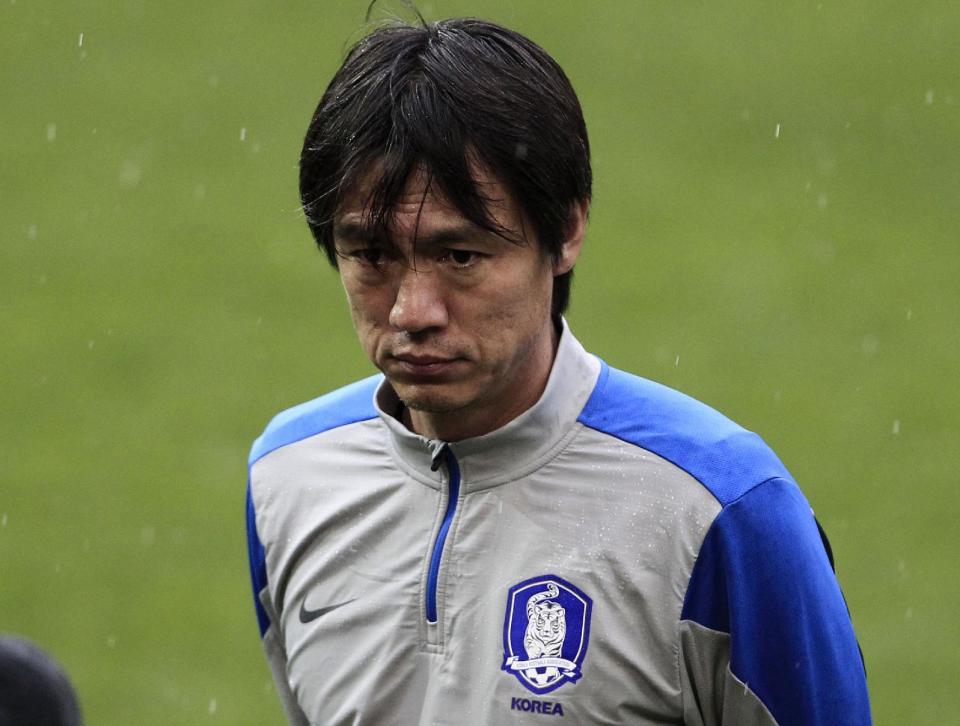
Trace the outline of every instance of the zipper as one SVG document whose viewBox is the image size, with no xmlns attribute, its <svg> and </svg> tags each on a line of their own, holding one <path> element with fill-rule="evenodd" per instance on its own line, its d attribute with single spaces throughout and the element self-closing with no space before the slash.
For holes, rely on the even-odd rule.
<svg viewBox="0 0 960 726">
<path fill-rule="evenodd" d="M 448 445 L 444 444 L 434 457 L 432 468 L 435 470 L 439 469 L 441 458 L 445 462 L 448 474 L 448 496 L 446 508 L 442 522 L 433 545 L 427 579 L 426 598 L 426 616 L 427 622 L 433 624 L 437 622 L 437 596 L 438 578 L 444 545 L 456 511 L 460 485 L 460 472 L 458 463 L 452 451 Z"/>
</svg>

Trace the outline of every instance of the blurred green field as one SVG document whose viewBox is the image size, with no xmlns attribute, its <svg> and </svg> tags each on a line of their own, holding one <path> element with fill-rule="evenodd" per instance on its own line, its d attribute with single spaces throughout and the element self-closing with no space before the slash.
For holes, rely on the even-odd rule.
<svg viewBox="0 0 960 726">
<path fill-rule="evenodd" d="M 76 682 L 90 725 L 280 724 L 283 720 L 259 646 L 247 577 L 243 519 L 246 449 L 273 413 L 371 371 L 355 342 L 337 279 L 314 248 L 297 206 L 296 159 L 309 115 L 350 40 L 359 37 L 367 2 L 71 2 L 0 0 L 0 443 L 0 630 L 25 634 L 60 657 Z M 764 435 L 799 480 L 834 542 L 840 576 L 867 661 L 876 721 L 880 724 L 952 723 L 960 712 L 960 585 L 956 574 L 960 431 L 960 250 L 960 15 L 954 2 L 734 3 L 537 0 L 421 2 L 428 18 L 472 14 L 505 22 L 537 39 L 564 64 L 581 96 L 591 133 L 597 186 L 587 249 L 578 270 L 570 321 L 584 344 L 610 362 L 691 393 Z"/>
</svg>

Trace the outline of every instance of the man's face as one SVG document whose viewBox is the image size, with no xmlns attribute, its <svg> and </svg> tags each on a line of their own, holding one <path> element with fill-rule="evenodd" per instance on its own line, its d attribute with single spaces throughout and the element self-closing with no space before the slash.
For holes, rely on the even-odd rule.
<svg viewBox="0 0 960 726">
<path fill-rule="evenodd" d="M 428 188 L 424 173 L 413 173 L 396 205 L 387 240 L 371 234 L 363 189 L 341 206 L 335 221 L 334 236 L 340 272 L 359 339 L 369 358 L 384 374 L 410 412 L 414 430 L 427 436 L 455 440 L 488 432 L 512 420 L 539 398 L 552 364 L 555 335 L 550 316 L 553 276 L 572 268 L 579 246 L 556 263 L 542 250 L 500 182 L 480 173 L 476 177 L 493 218 L 515 241 L 507 240 L 468 221 L 454 206 Z"/>
</svg>

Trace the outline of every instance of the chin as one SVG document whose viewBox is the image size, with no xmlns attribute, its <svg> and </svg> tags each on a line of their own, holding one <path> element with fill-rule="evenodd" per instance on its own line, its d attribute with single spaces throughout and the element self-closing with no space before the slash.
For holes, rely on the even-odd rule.
<svg viewBox="0 0 960 726">
<path fill-rule="evenodd" d="M 460 401 L 440 396 L 415 396 L 400 397 L 406 407 L 419 412 L 441 414 L 452 413 L 463 408 L 466 405 Z"/>
<path fill-rule="evenodd" d="M 409 409 L 427 413 L 450 413 L 460 410 L 469 404 L 469 399 L 461 395 L 457 395 L 453 392 L 442 390 L 443 386 L 401 386 L 393 386 L 398 396 Z"/>
</svg>

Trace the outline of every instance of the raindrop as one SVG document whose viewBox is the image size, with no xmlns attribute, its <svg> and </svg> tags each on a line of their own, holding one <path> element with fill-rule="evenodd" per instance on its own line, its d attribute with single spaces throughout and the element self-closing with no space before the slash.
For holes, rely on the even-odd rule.
<svg viewBox="0 0 960 726">
<path fill-rule="evenodd" d="M 35 224 L 29 226 L 27 232 L 28 239 L 33 240 L 37 240 L 37 227 Z"/>
<path fill-rule="evenodd" d="M 907 321 L 912 320 L 913 315 L 912 310 L 911 308 L 908 308 L 906 312 L 906 317 Z"/>
<path fill-rule="evenodd" d="M 781 123 L 777 123 L 775 128 L 775 132 L 774 135 L 775 139 L 779 139 L 780 137 L 781 127 Z"/>
<path fill-rule="evenodd" d="M 912 619 L 913 615 L 913 611 L 912 607 L 908 607 L 905 613 L 905 619 L 908 620 Z"/>
<path fill-rule="evenodd" d="M 868 334 L 863 337 L 861 341 L 861 349 L 864 355 L 871 356 L 877 352 L 879 344 L 878 339 L 873 334 Z"/>
<path fill-rule="evenodd" d="M 7 513 L 3 513 L 0 517 L 0 527 L 6 528 L 8 521 L 8 515 Z"/>
<path fill-rule="evenodd" d="M 240 131 L 240 141 L 243 142 L 246 140 L 247 135 L 247 131 L 246 127 L 242 127 Z"/>
<path fill-rule="evenodd" d="M 828 264 L 833 262 L 835 258 L 835 247 L 833 241 L 829 239 L 821 239 L 823 238 L 812 241 L 810 247 L 811 253 L 814 258 L 821 263 Z"/>
<path fill-rule="evenodd" d="M 828 196 L 824 193 L 819 193 L 817 201 L 817 205 L 820 210 L 825 209 L 828 203 Z"/>
<path fill-rule="evenodd" d="M 140 164 L 134 160 L 128 158 L 122 163 L 118 178 L 121 185 L 130 188 L 137 186 L 140 182 L 142 177 L 142 170 Z"/>
<path fill-rule="evenodd" d="M 82 31 L 79 35 L 78 42 L 78 46 L 79 48 L 83 48 L 84 42 L 84 34 Z"/>
<path fill-rule="evenodd" d="M 117 639 L 115 635 L 112 634 L 107 636 L 106 643 L 107 647 L 111 649 L 115 648 L 117 643 Z"/>
<path fill-rule="evenodd" d="M 826 155 L 820 155 L 817 160 L 817 167 L 819 172 L 823 175 L 828 175 L 832 174 L 836 166 L 836 161 L 834 157 Z"/>
<path fill-rule="evenodd" d="M 48 142 L 52 142 L 56 139 L 57 133 L 57 126 L 53 123 L 49 123 L 46 128 L 46 139 Z"/>
<path fill-rule="evenodd" d="M 894 420 L 892 426 L 892 434 L 897 436 L 900 432 L 900 421 L 898 420 Z"/>
<path fill-rule="evenodd" d="M 927 89 L 925 96 L 925 105 L 932 105 L 934 101 L 934 89 Z"/>
<path fill-rule="evenodd" d="M 87 344 L 88 350 L 93 350 L 95 346 L 95 341 L 93 340 L 88 340 Z"/>
<path fill-rule="evenodd" d="M 674 362 L 675 367 L 678 367 L 679 365 L 680 360 L 680 356 L 681 355 L 677 354 Z"/>
<path fill-rule="evenodd" d="M 218 708 L 218 703 L 216 698 L 211 698 L 208 704 L 208 713 L 212 715 L 215 714 Z"/>
</svg>

